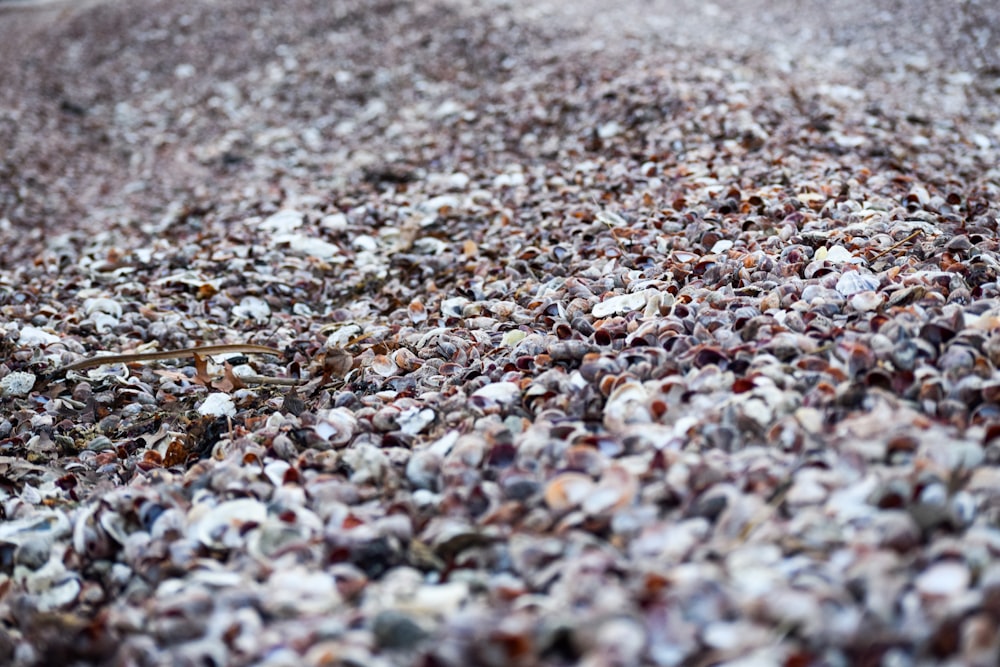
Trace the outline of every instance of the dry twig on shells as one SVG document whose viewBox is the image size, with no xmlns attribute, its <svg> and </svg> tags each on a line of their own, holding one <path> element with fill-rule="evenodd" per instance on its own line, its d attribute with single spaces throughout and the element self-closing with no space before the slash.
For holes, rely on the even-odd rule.
<svg viewBox="0 0 1000 667">
<path fill-rule="evenodd" d="M 126 353 L 96 356 L 81 360 L 57 369 L 53 375 L 62 375 L 70 371 L 93 368 L 108 364 L 127 363 L 141 363 L 168 359 L 193 358 L 199 355 L 234 354 L 263 354 L 281 356 L 282 352 L 276 348 L 254 344 L 219 344 L 153 352 L 137 353 Z"/>
</svg>

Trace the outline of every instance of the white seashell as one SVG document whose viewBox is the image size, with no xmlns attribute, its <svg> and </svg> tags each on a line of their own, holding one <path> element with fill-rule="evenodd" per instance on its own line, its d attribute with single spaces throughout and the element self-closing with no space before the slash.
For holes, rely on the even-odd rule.
<svg viewBox="0 0 1000 667">
<path fill-rule="evenodd" d="M 299 234 L 285 234 L 276 236 L 272 239 L 271 246 L 286 245 L 289 250 L 296 253 L 326 261 L 334 260 L 342 255 L 340 247 L 336 245 L 317 238 Z"/>
<path fill-rule="evenodd" d="M 23 326 L 20 332 L 18 340 L 18 344 L 22 346 L 33 347 L 43 346 L 57 343 L 61 340 L 59 336 L 54 335 L 43 330 L 32 326 Z"/>
<path fill-rule="evenodd" d="M 436 414 L 434 410 L 429 408 L 421 408 L 414 406 L 400 412 L 397 418 L 397 422 L 401 431 L 409 435 L 416 435 L 422 431 L 434 421 Z"/>
<path fill-rule="evenodd" d="M 432 237 L 422 237 L 413 241 L 412 250 L 416 253 L 426 255 L 438 255 L 444 252 L 447 248 L 448 244 L 440 239 Z"/>
<path fill-rule="evenodd" d="M 441 468 L 442 457 L 431 449 L 426 449 L 414 453 L 407 463 L 405 472 L 407 480 L 417 489 L 436 490 Z"/>
<path fill-rule="evenodd" d="M 616 464 L 610 466 L 603 472 L 600 480 L 592 492 L 588 494 L 581 504 L 581 509 L 588 514 L 594 515 L 623 508 L 630 503 L 638 492 L 639 485 L 637 478 L 623 466 Z"/>
<path fill-rule="evenodd" d="M 253 498 L 241 498 L 222 503 L 210 509 L 199 519 L 194 527 L 195 538 L 206 547 L 219 549 L 235 547 L 242 543 L 245 538 L 243 527 L 248 523 L 261 524 L 267 520 L 267 508 L 265 504 Z"/>
<path fill-rule="evenodd" d="M 723 239 L 716 242 L 711 248 L 710 253 L 715 254 L 726 252 L 734 246 L 733 240 Z"/>
<path fill-rule="evenodd" d="M 117 512 L 105 510 L 98 517 L 98 523 L 107 535 L 120 545 L 124 545 L 128 539 L 129 533 L 127 530 L 126 521 L 123 515 Z"/>
<path fill-rule="evenodd" d="M 353 237 L 351 241 L 351 247 L 359 251 L 375 252 L 378 248 L 378 240 L 370 235 L 360 234 Z"/>
<path fill-rule="evenodd" d="M 876 309 L 885 301 L 883 296 L 873 291 L 865 291 L 852 295 L 848 302 L 849 306 L 854 310 L 860 312 L 868 312 Z"/>
<path fill-rule="evenodd" d="M 293 230 L 302 226 L 304 219 L 303 213 L 295 210 L 288 209 L 279 211 L 262 221 L 259 225 L 260 229 L 271 232 L 275 234 L 287 234 Z"/>
<path fill-rule="evenodd" d="M 501 174 L 494 177 L 492 184 L 495 189 L 500 189 L 508 187 L 515 187 L 524 185 L 525 181 L 525 177 L 523 173 L 518 171 L 519 172 L 510 172 Z"/>
<path fill-rule="evenodd" d="M 389 356 L 385 355 L 376 355 L 372 360 L 370 369 L 380 376 L 385 377 L 389 377 L 397 375 L 399 372 L 399 368 Z"/>
<path fill-rule="evenodd" d="M 409 600 L 401 600 L 399 605 L 401 609 L 417 614 L 431 615 L 441 617 L 458 613 L 460 608 L 465 604 L 470 595 L 469 584 L 465 582 L 458 581 L 441 584 L 426 584 L 421 586 Z"/>
<path fill-rule="evenodd" d="M 593 306 L 592 311 L 592 315 L 596 318 L 601 319 L 616 314 L 622 314 L 644 308 L 647 302 L 648 296 L 645 290 L 644 291 L 611 297 Z"/>
<path fill-rule="evenodd" d="M 34 374 L 26 372 L 14 371 L 0 379 L 0 393 L 3 397 L 22 396 L 27 396 L 35 384 L 36 378 Z"/>
<path fill-rule="evenodd" d="M 545 486 L 544 499 L 549 508 L 558 511 L 565 511 L 576 507 L 593 494 L 596 485 L 589 475 L 576 472 L 564 472 L 555 477 Z"/>
<path fill-rule="evenodd" d="M 612 391 L 604 407 L 604 415 L 606 425 L 630 423 L 647 423 L 653 420 L 646 404 L 649 398 L 649 393 L 642 384 L 633 381 L 621 384 Z"/>
<path fill-rule="evenodd" d="M 333 409 L 319 414 L 319 418 L 313 428 L 316 434 L 321 438 L 328 441 L 332 445 L 346 444 L 353 436 L 357 426 L 357 421 L 351 413 L 341 409 Z"/>
<path fill-rule="evenodd" d="M 283 483 L 285 474 L 291 466 L 287 461 L 278 459 L 272 461 L 265 465 L 264 470 L 265 475 L 276 487 L 280 487 Z"/>
<path fill-rule="evenodd" d="M 295 567 L 278 569 L 267 581 L 267 593 L 263 598 L 265 608 L 272 614 L 282 617 L 297 617 L 303 614 L 311 616 L 326 614 L 338 609 L 342 604 L 342 599 L 337 589 L 335 577 L 325 572 L 308 570 L 300 565 Z"/>
<path fill-rule="evenodd" d="M 861 273 L 857 271 L 849 271 L 842 274 L 837 283 L 835 289 L 843 296 L 848 297 L 863 292 L 876 290 L 879 286 L 879 279 L 874 276 Z"/>
<path fill-rule="evenodd" d="M 209 280 L 197 272 L 188 270 L 184 271 L 161 278 L 153 282 L 154 285 L 167 285 L 178 284 L 196 288 L 210 287 L 217 291 L 221 288 L 222 280 L 218 279 Z"/>
<path fill-rule="evenodd" d="M 51 559 L 26 580 L 27 591 L 31 596 L 34 604 L 39 611 L 48 612 L 64 607 L 74 601 L 80 593 L 82 586 L 76 574 L 67 570 L 60 560 Z"/>
<path fill-rule="evenodd" d="M 463 297 L 452 297 L 442 301 L 441 306 L 441 313 L 447 317 L 462 317 L 464 306 L 469 303 L 469 300 Z"/>
<path fill-rule="evenodd" d="M 952 597 L 966 591 L 971 583 L 971 574 L 968 567 L 964 563 L 952 561 L 946 561 L 933 564 L 918 576 L 915 581 L 915 588 L 920 594 L 930 597 Z"/>
<path fill-rule="evenodd" d="M 120 319 L 124 313 L 122 307 L 118 302 L 113 299 L 107 298 L 89 298 L 84 300 L 83 304 L 83 308 L 86 315 L 91 315 L 95 313 L 104 313 L 111 316 L 116 319 Z"/>
<path fill-rule="evenodd" d="M 521 394 L 520 386 L 516 383 L 512 382 L 496 382 L 484 386 L 473 392 L 472 396 L 486 398 L 502 404 L 511 403 L 517 400 Z"/>
<path fill-rule="evenodd" d="M 601 125 L 597 129 L 597 134 L 599 138 L 604 139 L 612 138 L 618 135 L 622 132 L 622 125 L 616 121 L 611 121 Z"/>
<path fill-rule="evenodd" d="M 99 333 L 106 333 L 119 323 L 118 319 L 105 313 L 97 312 L 92 315 L 87 319 L 94 324 L 95 330 Z"/>
<path fill-rule="evenodd" d="M 826 249 L 821 249 L 817 251 L 815 258 L 816 260 L 824 259 L 832 263 L 841 263 L 852 262 L 856 259 L 854 255 L 844 247 L 840 245 L 836 245 Z"/>
<path fill-rule="evenodd" d="M 430 199 L 423 202 L 417 206 L 418 211 L 427 215 L 434 215 L 449 209 L 457 209 L 461 203 L 457 197 L 450 195 L 441 195 Z"/>
<path fill-rule="evenodd" d="M 220 392 L 216 392 L 208 395 L 199 407 L 198 412 L 203 415 L 208 416 L 234 416 L 236 413 L 236 408 L 232 398 L 228 395 Z"/>
<path fill-rule="evenodd" d="M 320 221 L 320 226 L 332 230 L 344 230 L 348 225 L 348 219 L 346 215 L 342 213 L 334 213 L 336 214 L 325 215 Z"/>
<path fill-rule="evenodd" d="M 269 304 L 261 298 L 254 296 L 247 296 L 241 299 L 240 303 L 232 308 L 232 315 L 238 319 L 252 319 L 259 323 L 266 323 L 270 317 L 271 311 Z"/>
<path fill-rule="evenodd" d="M 50 544 L 56 540 L 65 537 L 70 533 L 71 527 L 69 520 L 63 512 L 49 511 L 39 511 L 33 515 L 23 518 L 0 522 L 0 541 L 18 544 L 31 540 L 41 539 Z"/>
<path fill-rule="evenodd" d="M 465 190 L 468 186 L 471 178 L 466 174 L 462 172 L 456 172 L 446 177 L 446 186 L 453 190 Z"/>
</svg>

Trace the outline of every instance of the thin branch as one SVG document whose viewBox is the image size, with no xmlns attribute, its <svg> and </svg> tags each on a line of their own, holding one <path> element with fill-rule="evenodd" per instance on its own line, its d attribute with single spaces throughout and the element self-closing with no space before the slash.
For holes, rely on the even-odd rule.
<svg viewBox="0 0 1000 667">
<path fill-rule="evenodd" d="M 95 356 L 59 368 L 52 374 L 59 375 L 72 371 L 93 368 L 108 364 L 129 363 L 141 363 L 168 359 L 191 358 L 202 355 L 231 354 L 261 354 L 279 356 L 283 354 L 280 350 L 267 346 L 252 344 L 220 344 L 171 350 L 137 353 L 127 353 Z"/>
</svg>

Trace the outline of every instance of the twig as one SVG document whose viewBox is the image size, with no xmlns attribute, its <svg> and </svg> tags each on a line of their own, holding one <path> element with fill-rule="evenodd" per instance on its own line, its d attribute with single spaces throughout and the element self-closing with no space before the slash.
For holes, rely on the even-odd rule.
<svg viewBox="0 0 1000 667">
<path fill-rule="evenodd" d="M 171 350 L 139 353 L 126 353 L 96 356 L 64 366 L 54 371 L 53 375 L 59 375 L 72 371 L 97 367 L 108 364 L 127 363 L 140 363 L 167 359 L 190 358 L 200 355 L 211 355 L 231 353 L 238 354 L 262 354 L 278 356 L 283 355 L 280 350 L 268 346 L 253 344 L 220 344 Z"/>
<path fill-rule="evenodd" d="M 871 261 L 874 261 L 893 251 L 905 243 L 912 240 L 917 236 L 923 232 L 923 230 L 917 229 L 903 239 L 899 241 L 872 257 Z"/>
</svg>

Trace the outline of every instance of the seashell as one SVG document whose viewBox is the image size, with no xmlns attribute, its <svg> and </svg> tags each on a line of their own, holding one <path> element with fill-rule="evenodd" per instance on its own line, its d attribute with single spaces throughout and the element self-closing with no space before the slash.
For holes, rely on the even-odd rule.
<svg viewBox="0 0 1000 667">
<path fill-rule="evenodd" d="M 432 215 L 446 213 L 459 207 L 460 201 L 457 196 L 449 195 L 441 195 L 427 200 L 418 204 L 417 210 L 427 215 Z"/>
<path fill-rule="evenodd" d="M 99 514 L 98 519 L 98 523 L 107 535 L 119 545 L 125 545 L 131 532 L 128 529 L 128 523 L 123 515 L 117 512 L 106 509 Z"/>
<path fill-rule="evenodd" d="M 31 541 L 41 541 L 46 544 L 50 545 L 57 540 L 68 536 L 72 532 L 73 526 L 65 514 L 57 511 L 44 510 L 27 517 L 0 522 L 0 542 L 6 542 L 18 545 Z"/>
<path fill-rule="evenodd" d="M 878 289 L 880 282 L 876 277 L 869 275 L 863 274 L 857 271 L 849 271 L 842 274 L 836 284 L 835 290 L 847 298 L 861 292 L 874 291 Z"/>
<path fill-rule="evenodd" d="M 259 229 L 270 232 L 273 234 L 286 234 L 302 226 L 304 219 L 304 214 L 298 211 L 289 209 L 279 211 L 262 221 L 257 225 Z"/>
<path fill-rule="evenodd" d="M 883 296 L 873 291 L 862 291 L 851 296 L 848 301 L 850 308 L 858 312 L 866 312 L 875 310 L 883 304 L 884 300 Z"/>
<path fill-rule="evenodd" d="M 304 566 L 299 565 L 289 568 L 279 568 L 266 580 L 266 595 L 262 595 L 262 603 L 265 610 L 279 618 L 288 617 L 295 617 L 300 614 L 315 615 L 322 615 L 331 613 L 343 604 L 335 578 L 327 572 L 308 569 Z"/>
<path fill-rule="evenodd" d="M 428 408 L 421 408 L 417 406 L 413 406 L 404 410 L 398 414 L 396 420 L 400 430 L 404 433 L 415 436 L 425 430 L 427 426 L 433 423 L 436 417 L 435 410 Z"/>
<path fill-rule="evenodd" d="M 242 498 L 234 500 L 226 501 L 208 510 L 193 526 L 195 540 L 208 547 L 214 549 L 229 549 L 243 544 L 248 528 L 266 522 L 268 514 L 266 505 L 253 498 Z"/>
<path fill-rule="evenodd" d="M 633 311 L 642 309 L 646 306 L 648 295 L 645 291 L 627 294 L 611 297 L 593 306 L 591 313 L 595 318 L 602 319 L 617 314 L 624 314 Z"/>
<path fill-rule="evenodd" d="M 215 392 L 208 395 L 198 408 L 198 412 L 203 415 L 219 417 L 226 416 L 231 417 L 236 415 L 236 408 L 232 398 L 227 394 L 219 392 Z"/>
<path fill-rule="evenodd" d="M 373 427 L 377 430 L 383 432 L 392 431 L 398 429 L 398 424 L 397 419 L 400 412 L 399 408 L 393 405 L 389 405 L 381 408 L 372 415 L 371 422 Z"/>
<path fill-rule="evenodd" d="M 726 252 L 730 249 L 735 245 L 733 241 L 727 239 L 723 239 L 716 242 L 710 249 L 710 253 L 714 254 L 718 254 Z"/>
<path fill-rule="evenodd" d="M 437 492 L 439 482 L 442 460 L 442 455 L 428 448 L 414 453 L 407 463 L 405 471 L 407 480 L 417 489 L 426 489 Z"/>
<path fill-rule="evenodd" d="M 358 424 L 355 415 L 345 408 L 336 408 L 328 411 L 322 411 L 317 414 L 317 420 L 313 428 L 315 434 L 333 446 L 343 445 L 350 441 L 357 429 Z"/>
<path fill-rule="evenodd" d="M 648 391 L 641 383 L 634 381 L 627 381 L 620 384 L 613 389 L 606 403 L 603 411 L 605 424 L 609 428 L 618 427 L 632 423 L 647 423 L 653 421 L 648 405 L 650 396 Z"/>
<path fill-rule="evenodd" d="M 964 563 L 953 561 L 943 561 L 931 565 L 915 578 L 914 587 L 922 596 L 930 598 L 953 598 L 968 590 L 972 577 L 970 570 Z"/>
<path fill-rule="evenodd" d="M 26 347 L 41 347 L 60 342 L 60 337 L 33 326 L 25 326 L 20 329 L 18 340 L 18 345 Z"/>
<path fill-rule="evenodd" d="M 36 381 L 36 377 L 33 373 L 17 371 L 9 373 L 0 380 L 0 396 L 6 397 L 27 396 L 33 388 Z"/>
<path fill-rule="evenodd" d="M 447 317 L 463 317 L 464 309 L 467 304 L 469 304 L 469 300 L 463 297 L 452 297 L 442 301 L 440 308 L 443 315 Z"/>
<path fill-rule="evenodd" d="M 427 311 L 423 303 L 418 300 L 414 300 L 407 306 L 407 312 L 411 322 L 418 324 L 427 320 Z"/>
<path fill-rule="evenodd" d="M 472 397 L 484 398 L 500 404 L 509 404 L 518 400 L 521 395 L 521 388 L 517 383 L 511 382 L 496 382 L 485 385 L 473 392 Z"/>
<path fill-rule="evenodd" d="M 121 320 L 123 313 L 123 309 L 120 303 L 114 299 L 106 298 L 89 298 L 84 300 L 83 305 L 84 313 L 89 316 L 98 313 L 103 313 L 110 316 L 116 320 Z"/>
<path fill-rule="evenodd" d="M 596 485 L 591 477 L 582 473 L 572 472 L 566 472 L 558 475 L 547 483 L 544 492 L 544 501 L 549 508 L 555 511 L 567 511 L 580 505 L 593 491 Z"/>
<path fill-rule="evenodd" d="M 615 464 L 606 468 L 597 484 L 581 503 L 581 509 L 591 515 L 602 514 L 621 509 L 632 503 L 638 492 L 639 486 L 637 478 L 623 466 Z"/>
<path fill-rule="evenodd" d="M 58 561 L 51 560 L 27 579 L 26 586 L 27 592 L 32 598 L 34 607 L 41 612 L 52 612 L 66 607 L 76 601 L 82 589 L 82 585 L 77 575 L 69 571 Z"/>
<path fill-rule="evenodd" d="M 423 363 L 412 351 L 407 348 L 400 348 L 392 353 L 390 357 L 393 363 L 403 372 L 410 372 L 420 367 Z"/>
<path fill-rule="evenodd" d="M 828 248 L 818 248 L 814 256 L 814 260 L 824 260 L 835 264 L 842 263 L 862 261 L 841 245 L 835 245 Z"/>
<path fill-rule="evenodd" d="M 390 377 L 398 374 L 399 368 L 393 360 L 388 355 L 376 355 L 371 362 L 371 369 L 378 375 L 384 377 Z"/>
<path fill-rule="evenodd" d="M 700 255 L 692 252 L 676 250 L 671 253 L 671 258 L 678 262 L 683 264 L 695 262 L 700 259 Z"/>
<path fill-rule="evenodd" d="M 247 296 L 241 299 L 240 303 L 232 308 L 232 315 L 238 320 L 248 319 L 253 320 L 258 323 L 265 323 L 270 319 L 271 311 L 269 304 L 261 298 L 254 296 Z"/>
<path fill-rule="evenodd" d="M 523 340 L 527 336 L 526 332 L 520 329 L 513 329 L 504 333 L 500 344 L 507 347 L 514 347 Z"/>
</svg>

